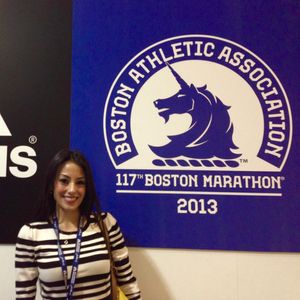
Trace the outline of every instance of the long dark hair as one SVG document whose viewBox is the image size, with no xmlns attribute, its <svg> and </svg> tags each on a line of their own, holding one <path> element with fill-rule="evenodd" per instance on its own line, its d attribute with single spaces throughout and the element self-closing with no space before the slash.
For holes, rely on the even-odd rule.
<svg viewBox="0 0 300 300">
<path fill-rule="evenodd" d="M 48 166 L 46 174 L 44 186 L 41 193 L 40 198 L 40 206 L 37 212 L 36 221 L 44 221 L 48 220 L 54 214 L 56 207 L 56 203 L 53 194 L 54 185 L 57 174 L 62 165 L 68 161 L 73 162 L 82 168 L 85 176 L 85 181 L 86 187 L 85 196 L 80 206 L 80 211 L 81 215 L 86 217 L 89 221 L 90 216 L 95 213 L 99 215 L 101 211 L 99 202 L 96 191 L 91 168 L 87 160 L 82 153 L 76 150 L 62 149 L 53 157 Z"/>
</svg>

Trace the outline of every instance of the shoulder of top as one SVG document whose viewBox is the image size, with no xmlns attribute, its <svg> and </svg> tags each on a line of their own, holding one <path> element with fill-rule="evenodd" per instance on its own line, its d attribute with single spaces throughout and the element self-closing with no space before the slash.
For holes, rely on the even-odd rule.
<svg viewBox="0 0 300 300">
<path fill-rule="evenodd" d="M 108 227 L 109 229 L 112 225 L 113 227 L 117 222 L 113 215 L 112 214 L 108 212 L 101 212 L 100 217 L 99 215 L 97 216 L 96 214 L 91 216 L 91 220 L 92 220 L 98 217 L 99 219 L 99 216 Z"/>
<path fill-rule="evenodd" d="M 18 239 L 33 240 L 35 235 L 38 230 L 43 229 L 49 228 L 49 223 L 47 222 L 33 222 L 31 223 L 27 223 L 22 226 L 19 231 L 18 235 Z"/>
<path fill-rule="evenodd" d="M 111 213 L 107 212 L 106 214 L 105 212 L 105 217 L 103 217 L 103 221 L 106 225 L 109 230 L 113 227 L 115 227 L 117 225 L 117 221 L 113 215 Z"/>
<path fill-rule="evenodd" d="M 106 218 L 110 219 L 113 218 L 114 220 L 114 217 L 110 214 L 112 213 L 106 212 L 102 212 L 101 211 L 100 216 L 99 215 L 95 213 L 90 216 L 92 220 L 93 219 L 97 217 L 99 218 L 99 216 L 102 220 L 105 220 Z"/>
<path fill-rule="evenodd" d="M 33 222 L 28 224 L 29 227 L 33 229 L 43 229 L 51 227 L 50 223 L 48 221 L 44 221 L 42 222 Z"/>
<path fill-rule="evenodd" d="M 111 220 L 116 221 L 115 217 L 109 212 L 103 212 L 102 211 L 101 216 L 103 219 L 104 220 L 106 219 L 111 221 L 113 221 Z"/>
<path fill-rule="evenodd" d="M 37 228 L 38 229 L 45 227 L 49 227 L 49 222 L 47 221 L 37 221 L 39 222 L 35 222 L 25 223 L 21 228 L 21 229 L 24 228 L 28 228 L 33 229 Z"/>
<path fill-rule="evenodd" d="M 22 226 L 19 231 L 20 233 L 23 232 L 30 231 L 36 229 L 42 229 L 49 228 L 49 226 L 50 226 L 48 222 L 44 221 L 45 222 L 35 222 L 27 223 Z"/>
</svg>

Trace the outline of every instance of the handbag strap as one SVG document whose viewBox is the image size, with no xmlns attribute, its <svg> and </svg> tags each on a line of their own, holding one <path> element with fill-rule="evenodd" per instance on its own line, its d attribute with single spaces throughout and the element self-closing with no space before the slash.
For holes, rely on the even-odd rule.
<svg viewBox="0 0 300 300">
<path fill-rule="evenodd" d="M 114 263 L 112 255 L 111 245 L 110 243 L 108 231 L 106 226 L 101 215 L 99 214 L 96 219 L 97 219 L 97 222 L 100 229 L 103 233 L 103 235 L 106 245 L 108 252 L 110 263 L 111 286 L 112 299 L 115 300 L 119 299 L 118 298 L 118 296 L 117 281 L 116 276 Z"/>
<path fill-rule="evenodd" d="M 98 224 L 100 228 L 103 233 L 103 236 L 107 247 L 110 260 L 110 261 L 113 265 L 113 260 L 111 248 L 109 237 L 108 231 L 106 225 L 104 223 L 103 219 L 101 215 L 99 215 L 97 219 Z"/>
</svg>

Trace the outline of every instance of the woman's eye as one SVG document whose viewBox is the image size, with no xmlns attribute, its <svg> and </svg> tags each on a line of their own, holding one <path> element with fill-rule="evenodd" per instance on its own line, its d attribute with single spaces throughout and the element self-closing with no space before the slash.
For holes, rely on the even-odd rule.
<svg viewBox="0 0 300 300">
<path fill-rule="evenodd" d="M 63 184 L 68 184 L 68 180 L 64 178 L 60 178 L 59 181 L 60 182 Z"/>
<path fill-rule="evenodd" d="M 85 185 L 85 181 L 78 181 L 77 184 L 80 185 Z"/>
</svg>

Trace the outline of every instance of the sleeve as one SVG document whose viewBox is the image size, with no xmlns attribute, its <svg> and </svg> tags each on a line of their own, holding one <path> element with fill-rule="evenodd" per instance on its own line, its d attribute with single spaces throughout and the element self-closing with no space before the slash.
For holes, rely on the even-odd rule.
<svg viewBox="0 0 300 300">
<path fill-rule="evenodd" d="M 17 239 L 15 254 L 16 291 L 16 299 L 27 299 L 25 300 L 35 299 L 36 293 L 36 284 L 38 276 L 38 271 L 35 256 L 33 236 L 32 228 L 28 225 L 24 225 L 20 230 Z"/>
<path fill-rule="evenodd" d="M 136 279 L 133 274 L 132 268 L 130 262 L 127 248 L 125 245 L 124 238 L 119 226 L 115 218 L 111 214 L 107 213 L 104 219 L 105 224 L 108 230 L 113 259 L 116 270 L 116 274 L 117 280 L 119 286 L 122 290 L 129 300 L 133 300 L 142 299 L 140 290 Z"/>
</svg>

